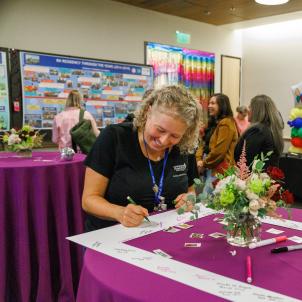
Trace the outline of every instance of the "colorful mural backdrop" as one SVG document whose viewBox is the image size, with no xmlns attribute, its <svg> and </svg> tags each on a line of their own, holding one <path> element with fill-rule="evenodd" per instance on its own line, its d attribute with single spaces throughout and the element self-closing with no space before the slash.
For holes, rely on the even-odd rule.
<svg viewBox="0 0 302 302">
<path fill-rule="evenodd" d="M 204 111 L 204 118 L 207 119 L 207 106 L 209 98 L 214 92 L 214 73 L 215 55 L 216 54 L 202 51 L 159 44 L 148 42 L 146 44 L 146 63 L 153 66 L 154 72 L 154 87 L 158 88 L 165 85 L 173 85 L 177 84 L 184 85 L 200 102 L 205 110 Z"/>
<path fill-rule="evenodd" d="M 9 130 L 10 125 L 9 104 L 9 98 L 8 79 L 7 56 L 7 53 L 3 51 L 0 51 L 0 130 Z"/>
<path fill-rule="evenodd" d="M 148 66 L 104 61 L 83 59 L 77 58 L 24 52 L 20 52 L 21 75 L 22 79 L 23 107 L 23 123 L 30 124 L 36 128 L 51 129 L 54 116 L 63 110 L 65 106 L 65 101 L 69 93 L 72 89 L 76 89 L 80 91 L 83 96 L 84 106 L 96 119 L 98 127 L 104 127 L 109 124 L 121 122 L 127 114 L 135 111 L 140 102 L 145 91 L 153 87 L 153 72 L 152 67 Z"/>
</svg>

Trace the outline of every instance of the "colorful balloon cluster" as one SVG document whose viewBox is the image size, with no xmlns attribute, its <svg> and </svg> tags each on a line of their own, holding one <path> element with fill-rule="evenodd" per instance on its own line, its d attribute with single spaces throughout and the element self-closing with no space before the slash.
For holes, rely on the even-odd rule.
<svg viewBox="0 0 302 302">
<path fill-rule="evenodd" d="M 292 146 L 290 146 L 289 151 L 289 152 L 296 153 L 302 153 L 302 108 L 300 108 L 296 107 L 291 110 L 290 117 L 290 121 L 289 119 L 288 124 L 291 128 L 292 126 L 291 135 L 291 142 Z"/>
</svg>

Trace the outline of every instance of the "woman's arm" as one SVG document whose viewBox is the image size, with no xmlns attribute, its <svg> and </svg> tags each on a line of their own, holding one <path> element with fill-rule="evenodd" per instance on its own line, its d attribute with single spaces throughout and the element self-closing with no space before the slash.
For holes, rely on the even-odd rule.
<svg viewBox="0 0 302 302">
<path fill-rule="evenodd" d="M 52 142 L 56 144 L 58 144 L 59 134 L 59 132 L 58 127 L 56 122 L 56 118 L 55 117 L 53 121 L 52 134 Z"/>
<path fill-rule="evenodd" d="M 85 211 L 99 218 L 109 220 L 115 220 L 128 227 L 134 226 L 138 226 L 147 215 L 148 217 L 148 213 L 147 209 L 137 205 L 130 204 L 125 207 L 113 204 L 107 201 L 104 197 L 109 182 L 108 178 L 96 172 L 92 169 L 87 167 L 86 170 L 84 188 L 82 199 L 82 206 Z"/>
<path fill-rule="evenodd" d="M 203 162 L 203 166 L 206 168 L 210 168 L 211 169 L 216 167 L 217 165 L 223 161 L 228 150 L 229 149 L 235 133 L 227 122 L 223 122 L 222 124 L 218 125 L 214 133 L 217 131 L 217 139 L 216 144 L 215 146 L 211 146 L 211 148 L 210 152 Z"/>
</svg>

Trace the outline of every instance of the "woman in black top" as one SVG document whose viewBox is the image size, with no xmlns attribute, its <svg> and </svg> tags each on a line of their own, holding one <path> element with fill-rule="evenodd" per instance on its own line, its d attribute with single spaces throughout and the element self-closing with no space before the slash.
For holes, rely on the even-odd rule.
<svg viewBox="0 0 302 302">
<path fill-rule="evenodd" d="M 243 133 L 238 142 L 235 149 L 235 161 L 238 161 L 243 148 L 244 140 L 246 143 L 246 152 L 247 164 L 250 165 L 253 161 L 256 155 L 263 153 L 265 154 L 270 151 L 274 152 L 266 163 L 266 167 L 271 166 L 278 166 L 280 157 L 282 153 L 284 145 L 282 132 L 283 128 L 283 121 L 274 103 L 271 98 L 265 95 L 259 95 L 252 98 L 249 108 L 249 121 L 251 122 L 251 126 Z"/>
<path fill-rule="evenodd" d="M 187 192 L 194 192 L 193 181 L 198 176 L 195 158 L 193 154 L 198 142 L 200 115 L 200 106 L 189 93 L 177 86 L 170 86 L 152 92 L 143 102 L 139 110 L 135 115 L 134 123 L 123 123 L 109 126 L 102 131 L 85 162 L 87 166 L 82 203 L 85 211 L 90 214 L 86 222 L 86 230 L 92 230 L 108 226 L 118 222 L 126 226 L 138 226 L 159 201 L 164 197 L 168 207 L 180 207 L 185 203 Z M 137 204 L 130 204 L 126 197 L 130 195 Z M 176 199 L 176 206 L 172 203 Z"/>
</svg>

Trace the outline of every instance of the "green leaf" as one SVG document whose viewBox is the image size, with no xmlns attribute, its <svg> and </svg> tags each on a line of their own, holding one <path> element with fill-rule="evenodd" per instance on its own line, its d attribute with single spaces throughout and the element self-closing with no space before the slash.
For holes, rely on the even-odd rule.
<svg viewBox="0 0 302 302">
<path fill-rule="evenodd" d="M 261 161 L 258 161 L 256 164 L 255 168 L 257 169 L 255 170 L 261 171 L 263 168 L 265 164 Z"/>
<path fill-rule="evenodd" d="M 196 178 L 193 180 L 195 185 L 198 186 L 202 185 L 202 181 L 198 178 Z"/>
<path fill-rule="evenodd" d="M 177 213 L 180 215 L 185 213 L 185 209 L 182 207 L 181 207 L 177 209 Z"/>
<path fill-rule="evenodd" d="M 273 153 L 273 151 L 268 151 L 270 152 L 267 152 L 266 156 L 268 157 L 272 155 Z"/>
<path fill-rule="evenodd" d="M 196 201 L 196 196 L 193 194 L 188 194 L 187 197 L 187 201 L 189 201 L 193 203 L 197 202 Z"/>
</svg>

